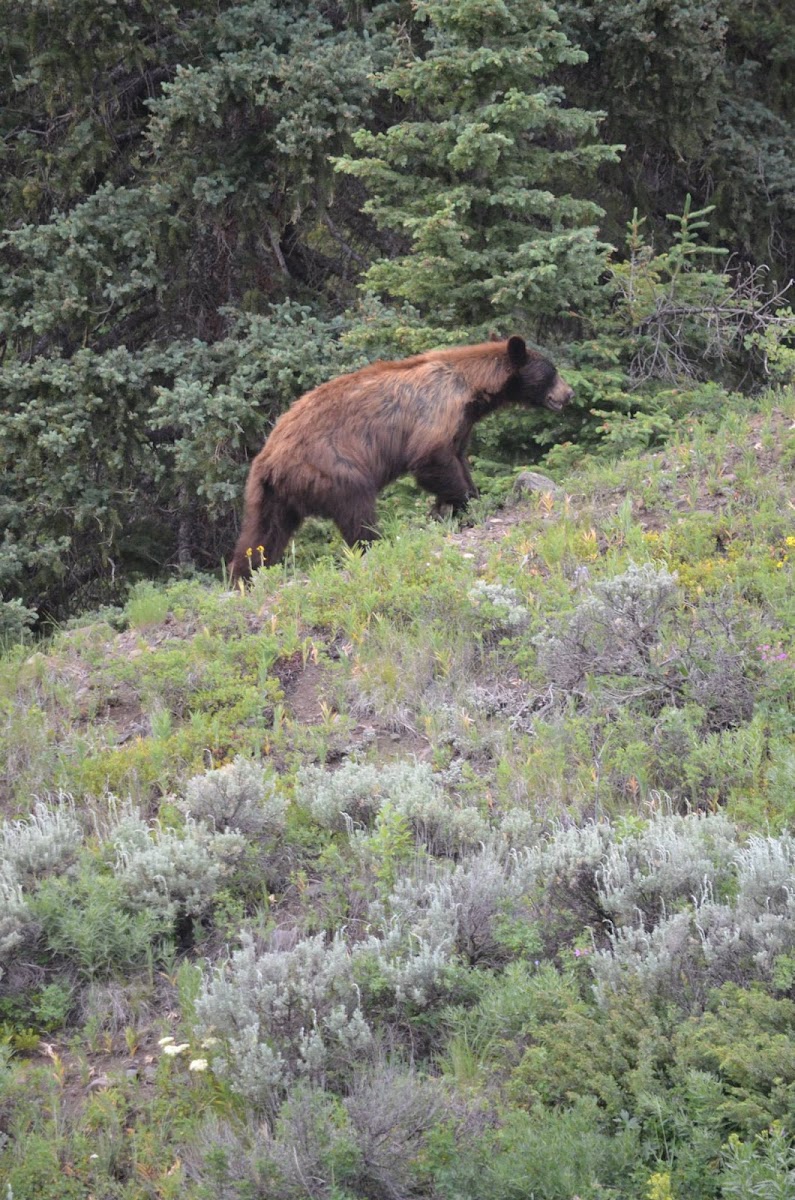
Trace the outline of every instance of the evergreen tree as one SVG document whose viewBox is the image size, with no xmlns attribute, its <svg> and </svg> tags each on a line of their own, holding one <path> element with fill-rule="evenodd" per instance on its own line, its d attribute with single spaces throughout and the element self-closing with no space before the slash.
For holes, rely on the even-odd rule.
<svg viewBox="0 0 795 1200">
<path fill-rule="evenodd" d="M 403 117 L 383 132 L 358 131 L 354 139 L 359 153 L 340 159 L 337 167 L 363 180 L 369 195 L 365 207 L 379 226 L 399 233 L 403 252 L 377 260 L 364 275 L 366 288 L 389 301 L 408 302 L 424 314 L 428 342 L 487 332 L 494 324 L 523 328 L 586 306 L 592 300 L 607 248 L 598 236 L 599 205 L 581 195 L 599 164 L 616 158 L 617 150 L 596 140 L 601 114 L 567 106 L 562 89 L 549 79 L 560 64 L 577 64 L 586 57 L 567 40 L 551 5 L 532 0 L 416 0 L 412 36 L 401 41 L 398 61 L 376 81 L 403 105 Z"/>
<path fill-rule="evenodd" d="M 704 158 L 702 177 L 708 181 L 716 212 L 715 223 L 725 244 L 748 261 L 766 264 L 781 285 L 795 275 L 795 43 L 795 25 L 791 6 L 775 0 L 758 0 L 751 6 L 744 0 L 725 0 L 726 21 L 726 86 L 720 100 L 718 115 Z"/>
<path fill-rule="evenodd" d="M 116 597 L 133 575 L 179 559 L 216 567 L 234 538 L 233 516 L 245 472 L 245 451 L 259 446 L 270 418 L 329 367 L 321 326 L 331 343 L 333 326 L 324 302 L 350 269 L 324 223 L 333 182 L 326 156 L 345 149 L 351 128 L 362 121 L 371 91 L 369 45 L 335 8 L 294 0 L 189 5 L 52 0 L 29 8 L 0 0 L 0 40 L 10 47 L 13 71 L 3 88 L 0 265 L 0 600 L 18 598 L 54 614 Z M 297 297 L 310 301 L 315 313 L 288 304 Z M 242 320 L 240 310 L 263 314 L 259 322 Z M 271 304 L 287 318 L 267 321 Z"/>
<path fill-rule="evenodd" d="M 691 194 L 697 206 L 711 205 L 710 238 L 752 264 L 767 264 L 781 284 L 795 273 L 795 89 L 791 86 L 795 67 L 795 38 L 791 10 L 775 0 L 604 0 L 560 0 L 558 10 L 569 37 L 587 52 L 588 62 L 576 70 L 562 72 L 567 92 L 576 102 L 602 105 L 607 110 L 606 137 L 627 144 L 619 169 L 606 167 L 599 173 L 607 211 L 606 235 L 620 242 L 622 227 L 634 207 L 647 216 L 654 239 L 664 245 L 671 236 L 666 214 L 681 210 L 685 195 Z"/>
</svg>

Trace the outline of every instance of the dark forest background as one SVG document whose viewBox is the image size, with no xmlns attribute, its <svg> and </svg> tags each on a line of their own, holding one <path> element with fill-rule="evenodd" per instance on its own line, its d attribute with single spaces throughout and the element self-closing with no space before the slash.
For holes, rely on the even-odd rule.
<svg viewBox="0 0 795 1200">
<path fill-rule="evenodd" d="M 553 351 L 578 389 L 570 414 L 509 416 L 483 431 L 480 449 L 495 460 L 537 460 L 553 445 L 593 451 L 608 437 L 605 412 L 623 416 L 625 436 L 647 445 L 676 414 L 683 383 L 696 406 L 722 389 L 754 389 L 787 370 L 792 320 L 784 292 L 795 266 L 795 23 L 777 0 L 493 0 L 348 2 L 163 0 L 1 0 L 0 42 L 6 48 L 0 85 L 0 532 L 0 594 L 11 625 L 115 600 L 133 579 L 179 568 L 217 569 L 233 543 L 245 466 L 279 413 L 310 385 L 371 359 L 517 330 Z"/>
</svg>

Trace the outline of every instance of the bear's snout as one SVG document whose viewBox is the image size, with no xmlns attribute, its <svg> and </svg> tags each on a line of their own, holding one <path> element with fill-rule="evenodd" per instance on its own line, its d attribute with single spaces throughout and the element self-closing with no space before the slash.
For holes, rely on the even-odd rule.
<svg viewBox="0 0 795 1200">
<path fill-rule="evenodd" d="M 544 405 L 553 411 L 560 411 L 573 400 L 574 393 L 573 389 L 557 374 L 554 382 L 544 400 Z"/>
</svg>

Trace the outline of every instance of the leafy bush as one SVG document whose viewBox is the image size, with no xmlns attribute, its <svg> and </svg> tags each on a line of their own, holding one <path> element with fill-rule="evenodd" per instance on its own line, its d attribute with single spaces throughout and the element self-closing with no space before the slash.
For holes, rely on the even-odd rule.
<svg viewBox="0 0 795 1200">
<path fill-rule="evenodd" d="M 520 1019 L 486 1024 L 487 1002 L 484 997 L 475 1013 L 458 1015 L 454 1028 L 465 1029 L 472 1044 L 482 1044 L 492 1027 L 496 1032 L 486 1062 L 497 1072 L 519 1052 L 522 1058 L 510 1072 L 508 1093 L 515 1104 L 534 1113 L 540 1107 L 559 1111 L 577 1097 L 591 1097 L 598 1104 L 602 1131 L 631 1124 L 642 1133 L 637 1178 L 666 1164 L 671 1191 L 658 1194 L 711 1200 L 718 1192 L 714 1165 L 727 1139 L 749 1138 L 788 1117 L 795 1064 L 792 1049 L 793 1003 L 774 999 L 759 988 L 745 989 L 729 983 L 709 995 L 706 1012 L 683 1019 L 681 1013 L 659 1005 L 632 986 L 594 1006 L 583 997 L 575 981 L 542 971 L 526 980 Z M 501 980 L 487 998 L 505 1012 L 508 984 Z"/>
<path fill-rule="evenodd" d="M 744 1141 L 736 1135 L 730 1137 L 722 1156 L 721 1189 L 724 1200 L 745 1200 L 749 1197 L 760 1197 L 764 1200 L 787 1200 L 795 1191 L 795 1147 L 789 1134 L 783 1125 L 777 1122 L 770 1129 L 759 1134 L 751 1141 Z"/>
<path fill-rule="evenodd" d="M 249 759 L 239 756 L 232 763 L 189 779 L 185 789 L 184 808 L 195 821 L 200 822 L 217 832 L 235 831 L 245 835 L 260 837 L 275 837 L 284 830 L 286 815 L 286 801 L 277 792 L 262 768 Z"/>
<path fill-rule="evenodd" d="M 302 940 L 292 950 L 279 953 L 259 951 L 252 937 L 245 935 L 240 949 L 205 982 L 195 1009 L 205 1032 L 224 1038 L 225 1049 L 221 1069 L 230 1082 L 250 1103 L 274 1113 L 290 1079 L 304 1078 L 321 1086 L 331 1086 L 350 1076 L 353 1059 L 367 1054 L 373 1035 L 361 1009 L 359 992 L 354 979 L 350 952 L 339 935 L 327 946 L 322 935 Z"/>
<path fill-rule="evenodd" d="M 298 797 L 316 821 L 325 828 L 345 830 L 351 822 L 368 826 L 387 803 L 398 816 L 407 820 L 418 843 L 434 854 L 454 854 L 476 845 L 488 835 L 488 824 L 473 805 L 455 805 L 447 796 L 428 764 L 398 762 L 379 767 L 348 760 L 334 772 L 311 766 L 302 768 L 298 776 Z M 364 850 L 368 844 L 364 838 L 359 844 Z"/>
<path fill-rule="evenodd" d="M 6 863 L 0 866 L 0 962 L 8 957 L 22 941 L 31 920 L 22 888 Z"/>
<path fill-rule="evenodd" d="M 85 861 L 76 874 L 46 879 L 29 902 L 30 913 L 41 927 L 41 943 L 44 949 L 74 969 L 87 981 L 140 967 L 168 931 L 168 926 L 157 913 L 149 910 L 130 912 L 119 880 L 96 870 L 96 863 Z"/>
<path fill-rule="evenodd" d="M 708 1072 L 719 1084 L 721 1092 L 720 1113 L 724 1128 L 747 1137 L 769 1129 L 775 1121 L 787 1121 L 790 1115 L 792 1090 L 795 1085 L 795 1005 L 792 1000 L 770 997 L 759 985 L 749 988 L 728 982 L 709 996 L 705 1013 L 680 1024 L 676 1031 L 674 1044 L 677 1073 L 683 1075 L 692 1071 Z"/>
<path fill-rule="evenodd" d="M 613 1122 L 638 1105 L 638 1092 L 656 1090 L 655 1081 L 668 1067 L 671 1056 L 670 1030 L 646 998 L 630 990 L 598 1007 L 584 999 L 575 979 L 543 969 L 526 981 L 527 997 L 521 1019 L 506 1030 L 510 1040 L 501 1047 L 505 1061 L 512 1063 L 516 1054 L 521 1056 L 511 1072 L 507 1091 L 515 1103 L 528 1110 L 539 1103 L 553 1108 L 569 1104 L 577 1095 L 595 1097 L 609 1122 Z M 498 1064 L 499 1043 L 493 1056 Z"/>
<path fill-rule="evenodd" d="M 682 215 L 668 218 L 678 226 L 670 248 L 656 254 L 641 232 L 643 222 L 636 209 L 628 225 L 627 258 L 612 264 L 612 282 L 619 299 L 612 316 L 634 349 L 629 374 L 633 382 L 656 378 L 675 383 L 704 376 L 706 363 L 714 371 L 735 372 L 739 378 L 748 365 L 748 351 L 768 339 L 772 347 L 791 326 L 791 313 L 781 304 L 787 288 L 777 295 L 769 294 L 764 285 L 764 271 L 731 274 L 697 264 L 697 259 L 726 257 L 727 250 L 699 244 L 697 234 L 709 224 L 704 218 L 712 212 L 712 207 L 693 212 L 688 194 Z"/>
<path fill-rule="evenodd" d="M 673 690 L 663 664 L 656 662 L 654 652 L 660 640 L 663 626 L 674 610 L 676 599 L 676 578 L 666 568 L 647 563 L 640 566 L 633 564 L 624 573 L 593 585 L 589 595 L 582 599 L 558 632 L 546 631 L 535 638 L 541 670 L 552 687 L 586 700 L 589 677 L 598 676 L 609 680 L 616 698 L 649 702 L 671 694 Z"/>
<path fill-rule="evenodd" d="M 76 817 L 73 802 L 69 796 L 61 796 L 57 807 L 52 808 L 37 800 L 30 816 L 25 819 L 5 823 L 0 833 L 3 856 L 6 862 L 22 879 L 29 881 L 42 877 L 73 861 L 84 837 Z"/>
<path fill-rule="evenodd" d="M 752 838 L 747 846 L 734 848 L 733 865 L 735 878 L 724 903 L 715 898 L 715 891 L 727 882 L 719 860 L 712 862 L 697 891 L 680 911 L 665 913 L 650 929 L 639 923 L 615 927 L 609 934 L 610 949 L 597 951 L 592 961 L 599 993 L 605 995 L 605 989 L 621 990 L 627 980 L 636 979 L 647 995 L 675 1001 L 685 1007 L 702 1007 L 709 989 L 730 980 L 746 986 L 754 980 L 772 984 L 780 956 L 790 955 L 795 947 L 795 897 L 790 886 L 795 854 L 795 842 L 787 834 L 780 838 Z"/>
<path fill-rule="evenodd" d="M 114 840 L 116 852 L 115 876 L 128 907 L 135 911 L 145 910 L 163 922 L 173 922 L 181 916 L 199 917 L 208 909 L 235 861 L 241 854 L 245 844 L 241 835 L 236 833 L 212 833 L 205 826 L 188 819 L 180 832 L 156 826 L 152 829 L 132 815 L 116 828 Z"/>
<path fill-rule="evenodd" d="M 492 1133 L 467 1144 L 459 1145 L 439 1172 L 442 1194 L 458 1196 L 471 1200 L 487 1195 L 495 1200 L 570 1200 L 575 1196 L 610 1195 L 613 1189 L 626 1192 L 628 1181 L 632 1180 L 639 1160 L 639 1129 L 627 1120 L 608 1130 L 601 1127 L 597 1102 L 591 1097 L 579 1097 L 572 1105 L 553 1110 L 538 1108 L 531 1112 L 511 1110 Z"/>
<path fill-rule="evenodd" d="M 23 640 L 38 618 L 36 611 L 25 606 L 20 599 L 4 600 L 0 594 L 0 650 Z"/>
</svg>

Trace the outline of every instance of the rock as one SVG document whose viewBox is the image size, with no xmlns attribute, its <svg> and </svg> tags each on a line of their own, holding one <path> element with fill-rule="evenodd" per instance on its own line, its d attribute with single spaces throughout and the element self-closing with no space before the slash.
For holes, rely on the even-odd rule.
<svg viewBox="0 0 795 1200">
<path fill-rule="evenodd" d="M 537 472 L 525 470 L 518 475 L 514 483 L 514 492 L 520 496 L 529 492 L 552 493 L 558 494 L 563 491 L 556 483 L 547 477 Z"/>
</svg>

